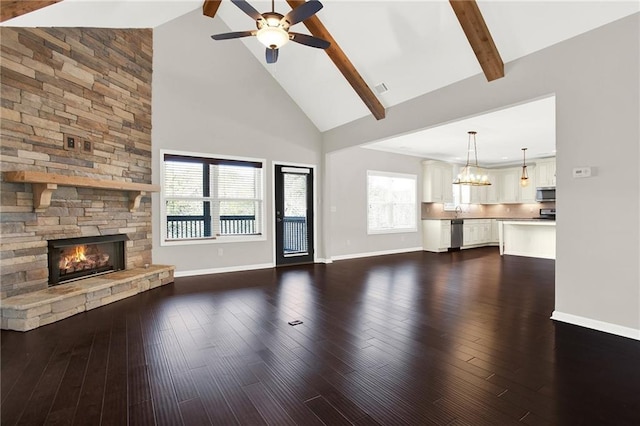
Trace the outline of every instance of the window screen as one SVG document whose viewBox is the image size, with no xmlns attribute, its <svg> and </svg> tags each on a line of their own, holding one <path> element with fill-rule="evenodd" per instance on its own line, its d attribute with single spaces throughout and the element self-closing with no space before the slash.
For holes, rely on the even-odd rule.
<svg viewBox="0 0 640 426">
<path fill-rule="evenodd" d="M 368 208 L 368 233 L 402 232 L 417 231 L 416 219 L 417 215 L 416 192 L 417 176 L 384 172 L 368 171 L 367 178 Z"/>
<path fill-rule="evenodd" d="M 263 200 L 263 170 L 261 162 L 231 160 L 227 159 L 164 154 L 164 183 L 163 188 L 166 222 L 166 240 L 213 238 L 219 236 L 258 235 L 262 234 L 263 220 L 262 216 Z"/>
</svg>

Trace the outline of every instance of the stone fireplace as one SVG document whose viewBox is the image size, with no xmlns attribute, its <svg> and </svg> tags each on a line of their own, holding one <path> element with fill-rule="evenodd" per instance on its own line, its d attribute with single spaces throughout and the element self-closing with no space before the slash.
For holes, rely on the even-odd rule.
<svg viewBox="0 0 640 426">
<path fill-rule="evenodd" d="M 149 29 L 60 28 L 21 28 L 1 27 L 0 31 L 2 96 L 0 204 L 0 292 L 2 329 L 26 331 L 119 300 L 173 281 L 173 266 L 152 264 L 151 192 L 159 190 L 151 181 L 151 97 L 153 32 Z M 116 248 L 89 242 L 98 236 L 118 240 Z"/>
<path fill-rule="evenodd" d="M 125 243 L 127 236 L 123 234 L 116 235 L 84 237 L 52 240 L 48 241 L 48 253 L 49 285 L 52 286 L 80 279 L 85 277 L 113 272 L 125 269 Z"/>
</svg>

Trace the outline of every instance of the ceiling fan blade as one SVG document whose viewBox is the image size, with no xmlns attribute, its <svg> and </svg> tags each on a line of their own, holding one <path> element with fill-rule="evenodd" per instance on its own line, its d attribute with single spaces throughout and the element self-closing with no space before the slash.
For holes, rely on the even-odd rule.
<svg viewBox="0 0 640 426">
<path fill-rule="evenodd" d="M 256 31 L 242 31 L 238 32 L 232 32 L 213 35 L 211 37 L 212 39 L 217 40 L 223 40 L 239 38 L 244 37 L 251 36 L 256 34 Z"/>
<path fill-rule="evenodd" d="M 293 32 L 289 32 L 290 38 L 292 41 L 308 46 L 323 49 L 327 49 L 331 44 L 331 43 L 323 39 L 305 34 L 297 33 Z"/>
<path fill-rule="evenodd" d="M 231 0 L 234 4 L 249 16 L 253 18 L 253 19 L 257 21 L 261 19 L 262 19 L 262 15 L 252 6 L 244 0 Z"/>
<path fill-rule="evenodd" d="M 277 61 L 278 57 L 278 49 L 276 49 L 266 48 L 266 62 L 269 64 L 274 63 Z"/>
<path fill-rule="evenodd" d="M 298 6 L 285 15 L 282 19 L 288 21 L 290 26 L 303 21 L 312 16 L 324 7 L 321 2 L 316 0 L 311 0 Z"/>
</svg>

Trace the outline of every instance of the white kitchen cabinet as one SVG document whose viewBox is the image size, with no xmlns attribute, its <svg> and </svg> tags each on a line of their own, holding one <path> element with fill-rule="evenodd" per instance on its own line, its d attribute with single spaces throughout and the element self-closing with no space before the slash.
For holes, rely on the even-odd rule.
<svg viewBox="0 0 640 426">
<path fill-rule="evenodd" d="M 491 219 L 465 219 L 463 226 L 463 247 L 468 247 L 488 244 L 491 239 Z"/>
<path fill-rule="evenodd" d="M 470 204 L 486 204 L 488 186 L 470 186 Z"/>
<path fill-rule="evenodd" d="M 491 185 L 486 187 L 485 196 L 485 204 L 496 204 L 500 202 L 500 193 L 502 174 L 498 170 L 494 170 L 488 173 L 489 180 L 491 183 Z"/>
<path fill-rule="evenodd" d="M 520 181 L 522 170 L 522 167 L 501 169 L 500 189 L 498 203 L 531 203 L 535 202 L 535 192 L 536 184 L 534 175 L 535 171 L 535 167 L 528 167 L 529 175 L 529 185 L 525 187 L 520 186 Z"/>
<path fill-rule="evenodd" d="M 547 159 L 536 160 L 535 174 L 536 186 L 539 187 L 556 187 L 556 162 L 555 158 L 547 158 Z"/>
<path fill-rule="evenodd" d="M 519 183 L 520 177 L 518 168 L 510 168 L 508 169 L 502 169 L 500 182 L 501 182 L 499 202 L 502 203 L 515 203 L 519 202 Z"/>
<path fill-rule="evenodd" d="M 449 203 L 453 203 L 453 193 L 452 189 L 453 175 L 453 167 L 451 164 L 435 161 L 428 160 L 422 162 L 423 170 L 423 202 Z"/>
<path fill-rule="evenodd" d="M 422 220 L 423 228 L 423 250 L 433 252 L 443 252 L 448 250 L 451 245 L 451 224 L 450 220 L 431 219 L 431 220 Z"/>
</svg>

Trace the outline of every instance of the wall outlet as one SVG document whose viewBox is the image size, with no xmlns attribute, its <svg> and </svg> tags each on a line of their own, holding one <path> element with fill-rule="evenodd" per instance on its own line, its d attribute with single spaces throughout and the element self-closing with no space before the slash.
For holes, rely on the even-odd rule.
<svg viewBox="0 0 640 426">
<path fill-rule="evenodd" d="M 512 211 L 511 210 L 510 207 L 507 207 L 506 210 L 508 212 Z"/>
<path fill-rule="evenodd" d="M 78 150 L 81 143 L 81 139 L 79 137 L 72 135 L 68 134 L 64 134 L 63 137 L 64 137 L 63 142 L 63 146 L 65 150 L 75 151 Z"/>
</svg>

